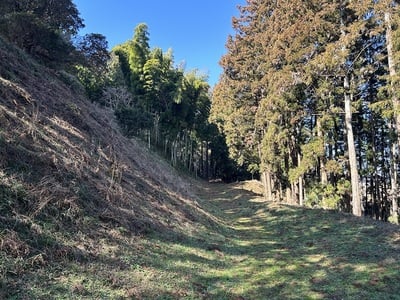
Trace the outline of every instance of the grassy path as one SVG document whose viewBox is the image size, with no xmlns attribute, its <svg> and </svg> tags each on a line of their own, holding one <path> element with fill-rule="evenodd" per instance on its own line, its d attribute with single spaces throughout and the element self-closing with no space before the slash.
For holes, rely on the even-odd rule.
<svg viewBox="0 0 400 300">
<path fill-rule="evenodd" d="M 215 261 L 222 266 L 211 268 L 197 277 L 203 287 L 207 287 L 209 299 L 400 299 L 400 253 L 398 228 L 385 224 L 378 223 L 332 212 L 304 209 L 264 202 L 260 197 L 241 188 L 240 185 L 216 185 L 207 188 L 198 196 L 210 199 L 210 206 L 214 213 L 230 228 L 225 234 L 226 239 L 216 243 L 217 252 L 221 257 Z"/>
<path fill-rule="evenodd" d="M 172 223 L 170 231 L 155 232 L 141 236 L 132 235 L 123 228 L 98 226 L 98 220 L 87 219 L 88 227 L 79 232 L 69 233 L 43 228 L 37 243 L 46 243 L 50 245 L 56 242 L 62 245 L 56 260 L 46 262 L 46 257 L 36 256 L 24 260 L 18 257 L 0 256 L 0 299 L 215 299 L 219 300 L 260 299 L 400 299 L 400 235 L 398 227 L 328 211 L 312 210 L 264 202 L 262 198 L 249 190 L 249 184 L 217 184 L 201 184 L 196 188 L 198 206 L 204 209 L 203 216 L 193 212 L 193 224 L 180 224 L 180 231 L 175 230 Z"/>
</svg>

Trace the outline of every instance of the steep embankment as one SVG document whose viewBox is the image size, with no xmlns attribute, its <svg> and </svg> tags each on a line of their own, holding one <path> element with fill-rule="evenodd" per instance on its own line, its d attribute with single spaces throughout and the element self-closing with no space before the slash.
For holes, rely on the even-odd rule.
<svg viewBox="0 0 400 300">
<path fill-rule="evenodd" d="M 1 185 L 3 194 L 10 197 L 9 203 L 3 203 L 1 208 L 9 217 L 28 216 L 33 219 L 58 213 L 58 219 L 73 220 L 86 212 L 96 213 L 99 217 L 110 222 L 126 226 L 134 232 L 140 233 L 147 230 L 169 228 L 171 224 L 193 221 L 192 211 L 197 209 L 195 203 L 187 200 L 190 196 L 188 183 L 180 178 L 175 171 L 137 142 L 123 137 L 119 131 L 111 111 L 94 105 L 84 98 L 82 89 L 72 76 L 62 71 L 58 72 L 44 68 L 17 50 L 1 42 L 0 47 L 0 101 Z"/>
<path fill-rule="evenodd" d="M 22 289 L 30 289 L 19 280 L 56 261 L 89 261 L 105 255 L 104 248 L 111 252 L 119 247 L 119 239 L 125 237 L 128 244 L 132 242 L 132 236 L 154 232 L 162 232 L 179 235 L 183 231 L 195 231 L 200 224 L 213 225 L 212 218 L 200 209 L 190 193 L 189 183 L 181 179 L 169 165 L 154 155 L 136 141 L 125 138 L 120 134 L 112 112 L 88 102 L 78 82 L 66 72 L 50 70 L 42 66 L 20 51 L 0 40 L 0 261 L 0 298 L 7 298 Z M 35 294 L 25 291 L 23 295 L 34 298 Z"/>
</svg>

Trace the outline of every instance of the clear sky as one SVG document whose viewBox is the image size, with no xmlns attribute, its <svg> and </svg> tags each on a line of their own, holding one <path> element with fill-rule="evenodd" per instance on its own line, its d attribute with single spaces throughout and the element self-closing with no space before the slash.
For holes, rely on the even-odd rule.
<svg viewBox="0 0 400 300">
<path fill-rule="evenodd" d="M 73 0 L 80 12 L 86 26 L 80 34 L 93 33 L 99 33 L 106 36 L 110 48 L 133 38 L 133 29 L 140 23 L 146 23 L 148 27 L 151 48 L 159 47 L 165 51 L 172 47 L 176 64 L 185 63 L 187 70 L 197 69 L 209 76 L 209 82 L 212 87 L 218 81 L 221 70 L 218 63 L 221 57 L 225 52 L 225 45 L 228 35 L 233 33 L 231 18 L 238 15 L 237 5 L 244 5 L 246 0 L 100 0 Z"/>
</svg>

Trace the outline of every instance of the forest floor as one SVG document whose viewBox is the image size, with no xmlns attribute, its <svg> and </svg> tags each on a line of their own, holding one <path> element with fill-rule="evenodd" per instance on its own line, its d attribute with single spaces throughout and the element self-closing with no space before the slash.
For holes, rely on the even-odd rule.
<svg viewBox="0 0 400 300">
<path fill-rule="evenodd" d="M 81 240 L 82 248 L 93 248 L 91 252 L 97 254 L 88 257 L 74 253 L 59 254 L 59 260 L 46 261 L 39 255 L 26 260 L 10 259 L 1 261 L 0 298 L 5 299 L 400 299 L 400 236 L 399 227 L 329 211 L 313 210 L 264 201 L 260 196 L 256 182 L 229 184 L 216 183 L 210 184 L 195 181 L 193 185 L 199 204 L 215 222 L 205 224 L 200 222 L 198 228 L 188 227 L 186 232 L 153 232 L 140 236 L 132 235 L 122 228 L 118 229 L 88 227 L 87 232 L 64 233 L 53 237 L 68 245 L 68 239 Z"/>
</svg>

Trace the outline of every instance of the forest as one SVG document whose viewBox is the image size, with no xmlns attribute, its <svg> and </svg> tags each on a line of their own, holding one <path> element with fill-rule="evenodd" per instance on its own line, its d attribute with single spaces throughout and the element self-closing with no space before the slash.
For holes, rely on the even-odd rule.
<svg viewBox="0 0 400 300">
<path fill-rule="evenodd" d="M 231 157 L 241 165 L 246 165 L 249 171 L 260 173 L 267 199 L 350 212 L 356 216 L 366 215 L 378 219 L 398 223 L 399 195 L 399 148 L 400 140 L 399 61 L 400 37 L 398 1 L 259 1 L 255 0 L 240 8 L 240 16 L 233 19 L 234 35 L 229 37 L 227 43 L 227 52 L 220 61 L 224 71 L 213 93 L 211 119 L 225 136 Z"/>
<path fill-rule="evenodd" d="M 149 29 L 144 22 L 135 27 L 132 39 L 109 50 L 106 37 L 98 33 L 79 36 L 79 31 L 84 25 L 77 9 L 70 0 L 56 1 L 9 0 L 1 2 L 0 30 L 3 36 L 50 67 L 67 73 L 78 78 L 89 100 L 113 110 L 125 136 L 140 138 L 150 148 L 168 158 L 172 165 L 202 178 L 230 181 L 252 178 L 261 179 L 266 199 L 313 207 L 332 209 L 398 223 L 399 215 L 399 180 L 400 110 L 398 68 L 399 64 L 399 23 L 398 2 L 386 0 L 378 1 L 273 1 L 249 0 L 246 5 L 239 7 L 239 16 L 234 18 L 232 24 L 235 34 L 227 38 L 226 51 L 220 62 L 223 72 L 217 85 L 213 89 L 207 82 L 207 77 L 196 70 L 188 71 L 174 62 L 173 50 L 151 49 L 149 45 Z"/>
</svg>

